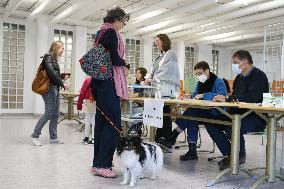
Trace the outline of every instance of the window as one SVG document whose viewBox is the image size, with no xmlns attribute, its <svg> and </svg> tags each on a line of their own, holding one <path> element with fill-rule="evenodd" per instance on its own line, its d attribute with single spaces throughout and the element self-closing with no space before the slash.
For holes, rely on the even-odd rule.
<svg viewBox="0 0 284 189">
<path fill-rule="evenodd" d="M 154 42 L 153 41 L 152 52 L 152 61 L 153 63 L 156 57 L 157 59 L 157 57 L 160 53 L 160 51 L 157 47 L 156 43 Z"/>
<path fill-rule="evenodd" d="M 191 76 L 193 75 L 194 61 L 194 47 L 186 46 L 185 49 L 185 58 L 184 73 L 184 79 L 186 79 Z"/>
<path fill-rule="evenodd" d="M 59 40 L 63 42 L 65 46 L 64 47 L 65 51 L 61 60 L 60 62 L 59 60 L 60 71 L 66 73 L 71 73 L 72 76 L 72 64 L 73 46 L 73 33 L 72 31 L 62 30 L 55 29 L 54 32 L 54 41 L 55 41 Z"/>
<path fill-rule="evenodd" d="M 8 23 L 3 23 L 3 41 L 2 64 L 2 105 L 1 103 L 3 109 L 23 109 L 23 104 L 24 82 L 24 59 L 25 45 L 24 47 L 25 39 L 25 26 L 16 24 Z"/>
<path fill-rule="evenodd" d="M 218 69 L 219 55 L 219 51 L 217 50 L 212 50 L 212 63 L 211 70 L 213 73 L 217 75 L 218 73 Z"/>
<path fill-rule="evenodd" d="M 96 34 L 87 33 L 87 51 L 91 49 L 93 45 L 95 40 Z"/>
<path fill-rule="evenodd" d="M 135 74 L 135 70 L 139 67 L 141 58 L 141 42 L 140 40 L 130 39 L 126 39 L 126 45 L 125 54 L 128 61 L 130 65 L 130 74 Z"/>
</svg>

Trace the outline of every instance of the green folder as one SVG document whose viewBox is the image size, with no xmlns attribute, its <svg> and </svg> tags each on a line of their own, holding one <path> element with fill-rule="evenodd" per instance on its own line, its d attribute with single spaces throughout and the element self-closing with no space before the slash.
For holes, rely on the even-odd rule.
<svg viewBox="0 0 284 189">
<path fill-rule="evenodd" d="M 196 77 L 192 75 L 191 75 L 187 77 L 184 82 L 184 89 L 186 94 L 190 94 L 194 92 L 196 83 L 197 81 Z"/>
</svg>

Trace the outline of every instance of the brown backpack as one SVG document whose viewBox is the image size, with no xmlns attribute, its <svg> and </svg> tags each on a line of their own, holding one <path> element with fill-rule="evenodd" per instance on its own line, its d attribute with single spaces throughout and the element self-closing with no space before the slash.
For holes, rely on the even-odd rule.
<svg viewBox="0 0 284 189">
<path fill-rule="evenodd" d="M 36 75 L 32 83 L 32 91 L 38 94 L 43 95 L 47 93 L 49 89 L 49 85 L 50 81 L 47 73 L 45 68 L 44 67 L 42 62 L 38 68 Z"/>
</svg>

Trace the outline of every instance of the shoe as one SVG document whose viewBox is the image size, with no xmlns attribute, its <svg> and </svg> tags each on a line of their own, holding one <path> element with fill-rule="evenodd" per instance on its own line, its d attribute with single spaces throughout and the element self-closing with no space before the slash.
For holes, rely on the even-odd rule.
<svg viewBox="0 0 284 189">
<path fill-rule="evenodd" d="M 245 163 L 246 159 L 246 153 L 245 153 L 239 156 L 239 165 L 240 165 L 244 163 Z"/>
<path fill-rule="evenodd" d="M 86 143 L 89 144 L 91 145 L 94 144 L 94 139 L 91 140 Z"/>
<path fill-rule="evenodd" d="M 93 175 L 97 175 L 107 178 L 115 178 L 116 176 L 116 175 L 111 169 L 103 168 L 98 168 L 92 167 L 91 172 Z"/>
<path fill-rule="evenodd" d="M 222 159 L 222 160 L 218 162 L 219 170 L 221 171 L 225 169 L 230 167 L 230 157 L 229 156 Z"/>
<path fill-rule="evenodd" d="M 180 133 L 181 132 L 179 132 L 175 129 L 174 129 L 171 134 L 171 138 L 170 141 L 172 145 L 175 145 L 177 139 Z"/>
<path fill-rule="evenodd" d="M 53 144 L 64 144 L 64 142 L 58 139 L 50 139 L 50 143 Z"/>
<path fill-rule="evenodd" d="M 166 139 L 161 137 L 161 138 L 158 139 L 157 142 L 158 143 L 162 145 L 167 148 L 172 149 L 172 145 L 171 141 L 167 141 Z"/>
<path fill-rule="evenodd" d="M 227 158 L 224 158 L 220 161 L 218 162 L 219 170 L 221 170 L 221 171 L 225 169 L 230 167 L 230 157 L 225 157 Z M 243 164 L 244 162 L 245 164 L 246 158 L 246 153 L 245 153 L 239 156 L 239 165 Z"/>
<path fill-rule="evenodd" d="M 189 143 L 189 151 L 185 154 L 180 156 L 180 160 L 183 161 L 193 160 L 197 160 L 198 158 L 196 147 L 196 144 L 192 143 Z"/>
<path fill-rule="evenodd" d="M 89 142 L 88 138 L 85 137 L 82 141 L 82 143 L 86 145 L 90 143 Z"/>
<path fill-rule="evenodd" d="M 34 146 L 42 146 L 42 144 L 39 140 L 39 138 L 35 138 L 31 137 L 30 138 Z"/>
</svg>

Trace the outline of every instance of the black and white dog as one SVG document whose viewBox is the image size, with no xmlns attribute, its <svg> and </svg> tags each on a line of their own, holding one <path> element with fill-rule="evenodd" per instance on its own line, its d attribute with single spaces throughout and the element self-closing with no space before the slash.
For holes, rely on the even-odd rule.
<svg viewBox="0 0 284 189">
<path fill-rule="evenodd" d="M 163 153 L 162 149 L 158 146 L 154 144 L 146 143 L 142 143 L 142 139 L 136 135 L 130 135 L 126 136 L 122 136 L 118 145 L 117 149 L 117 153 L 120 157 L 122 161 L 123 177 L 123 181 L 120 183 L 123 185 L 129 184 L 132 188 L 136 184 L 137 180 L 144 177 L 144 170 L 152 171 L 152 175 L 151 179 L 155 178 L 157 172 L 162 169 L 163 165 Z"/>
</svg>

